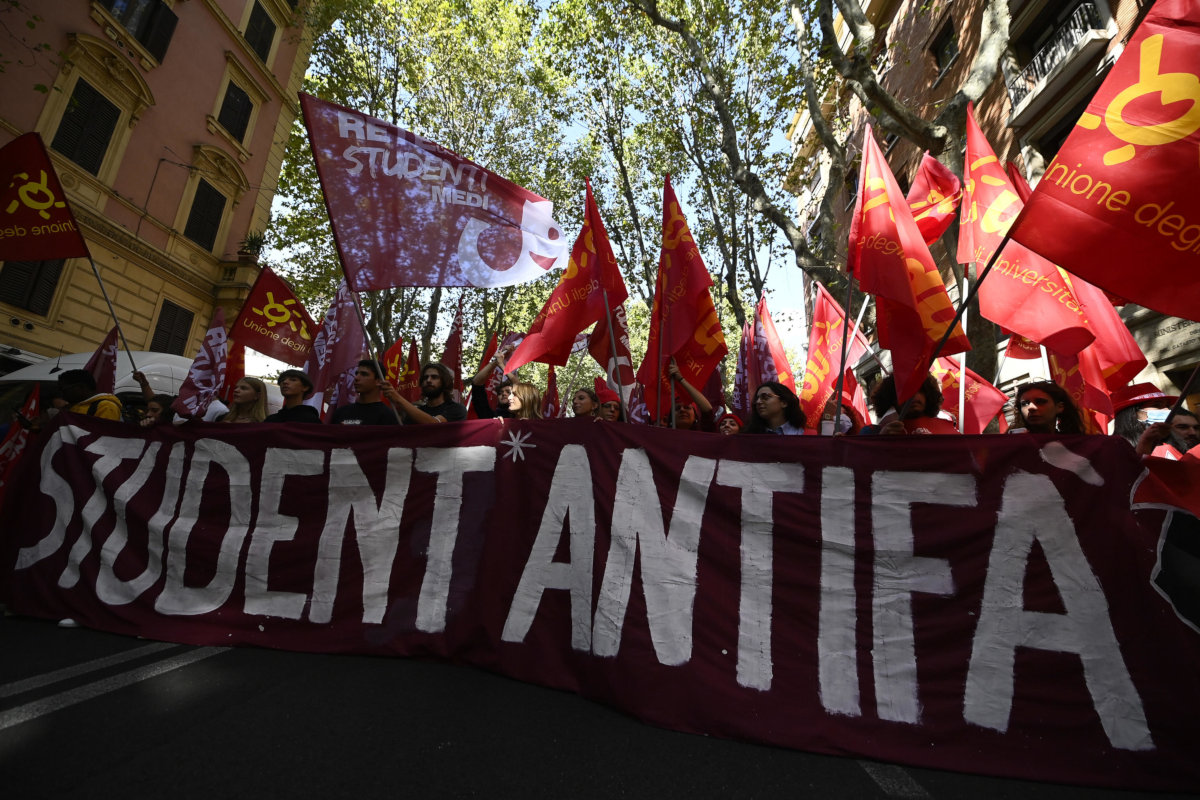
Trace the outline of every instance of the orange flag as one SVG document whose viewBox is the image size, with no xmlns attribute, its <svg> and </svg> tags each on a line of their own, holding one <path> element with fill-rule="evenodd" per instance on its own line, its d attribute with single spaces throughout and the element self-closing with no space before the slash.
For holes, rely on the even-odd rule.
<svg viewBox="0 0 1200 800">
<path fill-rule="evenodd" d="M 938 270 L 896 181 L 871 131 L 868 127 L 864 132 L 863 154 L 858 196 L 850 229 L 848 268 L 858 279 L 862 290 L 876 295 L 879 340 L 882 346 L 891 349 L 898 396 L 904 401 L 914 395 L 928 373 L 934 349 L 954 318 L 955 311 Z M 959 324 L 941 352 L 948 355 L 969 350 L 971 345 Z"/>
<path fill-rule="evenodd" d="M 1008 400 L 1008 396 L 970 369 L 966 369 L 965 412 L 960 412 L 959 405 L 961 367 L 956 360 L 938 357 L 930 372 L 938 379 L 944 398 L 942 408 L 963 421 L 962 432 L 966 434 L 981 434 L 990 422 L 1001 410 Z"/>
<path fill-rule="evenodd" d="M 1164 313 L 1200 320 L 1200 282 L 1195 279 L 1200 243 L 1200 196 L 1193 191 L 1200 176 L 1200 5 L 1193 0 L 1160 0 L 1142 22 L 1029 198 L 1029 210 L 1012 229 L 1013 238 L 1079 276 L 1119 296 Z"/>
<path fill-rule="evenodd" d="M 950 169 L 935 159 L 926 150 L 906 199 L 915 221 L 927 246 L 932 246 L 945 232 L 953 221 L 962 195 L 961 181 Z"/>
<path fill-rule="evenodd" d="M 658 414 L 658 387 L 669 393 L 668 362 L 674 356 L 684 378 L 694 387 L 700 388 L 705 385 L 712 371 L 728 351 L 717 313 L 709 289 L 712 279 L 703 262 L 667 176 L 664 186 L 662 246 L 646 354 L 636 376 L 645 389 L 645 402 L 652 415 Z M 662 341 L 662 363 L 658 362 L 660 337 Z"/>
<path fill-rule="evenodd" d="M 590 181 L 585 181 L 586 195 L 584 224 L 573 246 L 569 262 L 558 283 L 531 326 L 528 333 L 506 363 L 506 372 L 510 374 L 530 361 L 539 361 L 554 365 L 565 365 L 574 345 L 576 335 L 606 316 L 605 293 L 602 289 L 607 291 L 608 309 L 616 308 L 627 298 L 627 291 L 590 186 Z"/>
<path fill-rule="evenodd" d="M 841 346 L 846 319 L 842 308 L 822 285 L 816 283 L 817 291 L 814 303 L 808 350 L 808 359 L 799 398 L 810 429 L 816 431 L 826 404 L 836 389 L 837 367 L 841 361 Z M 848 354 L 846 360 L 848 381 L 843 385 L 843 402 L 861 392 L 850 368 L 869 350 L 869 344 L 860 331 L 848 344 Z"/>
<path fill-rule="evenodd" d="M 1086 315 L 1055 265 L 1018 244 L 1009 242 L 978 292 L 981 313 L 984 317 L 1061 353 L 1075 353 L 1090 344 L 1094 336 L 1087 326 Z M 974 119 L 973 107 L 969 104 L 967 117 L 966 176 L 957 259 L 962 264 L 976 263 L 980 271 L 988 263 L 1022 206 L 1019 196 Z"/>
</svg>

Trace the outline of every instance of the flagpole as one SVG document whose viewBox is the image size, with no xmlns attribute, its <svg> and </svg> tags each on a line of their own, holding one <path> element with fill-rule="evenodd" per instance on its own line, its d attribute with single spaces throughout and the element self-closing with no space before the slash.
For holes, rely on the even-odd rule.
<svg viewBox="0 0 1200 800">
<path fill-rule="evenodd" d="M 615 342 L 615 335 L 612 312 L 609 302 L 606 287 L 601 287 L 608 327 L 610 350 L 610 358 L 613 364 L 617 365 L 617 352 Z M 621 412 L 620 421 L 628 423 L 628 415 L 618 376 L 614 378 L 610 375 L 606 375 L 606 378 L 613 379 L 616 387 Z"/>
<path fill-rule="evenodd" d="M 965 407 L 966 361 L 966 352 L 959 353 L 960 378 L 959 383 L 959 433 L 965 433 Z M 964 330 L 966 329 L 969 309 L 963 313 L 963 320 Z M 969 288 L 969 279 L 964 273 L 964 285 Z"/>
<path fill-rule="evenodd" d="M 1182 387 L 1179 395 L 1170 413 L 1175 413 L 1182 409 L 1186 410 L 1185 403 L 1190 388 L 1191 388 L 1200 372 L 1200 364 L 1198 364 Z"/>
<path fill-rule="evenodd" d="M 867 308 L 871 300 L 871 296 L 867 295 L 863 302 L 858 315 L 852 332 L 849 337 L 852 341 L 855 339 L 860 328 L 861 322 L 865 314 Z"/>
<path fill-rule="evenodd" d="M 1042 366 L 1045 380 L 1052 380 L 1052 375 L 1049 364 L 1047 351 L 1044 345 L 1039 345 L 1040 351 L 1040 362 Z"/>
<path fill-rule="evenodd" d="M 845 311 L 843 317 L 843 335 L 842 339 L 838 374 L 834 396 L 835 402 L 835 432 L 837 429 L 837 423 L 840 419 L 842 410 L 842 396 L 850 329 L 845 324 Z M 845 308 L 848 312 L 852 302 L 854 278 L 852 274 L 847 274 L 847 280 L 848 284 Z M 856 332 L 866 306 L 865 300 L 854 329 Z M 822 408 L 821 413 L 825 413 Z"/>
<path fill-rule="evenodd" d="M 137 373 L 138 369 L 132 357 L 131 350 L 124 334 L 112 303 L 98 269 L 93 259 L 89 254 L 88 259 L 94 274 L 97 280 L 118 332 L 119 337 L 124 345 L 126 353 L 133 371 Z"/>
<path fill-rule="evenodd" d="M 575 386 L 575 381 L 578 377 L 579 372 L 582 366 L 583 358 L 578 358 L 575 367 L 568 382 L 569 397 L 572 397 L 577 390 Z M 562 407 L 560 404 L 560 417 L 562 414 Z M 571 354 L 569 352 L 568 357 L 568 362 Z"/>
<path fill-rule="evenodd" d="M 989 260 L 984 270 L 977 275 L 977 280 L 957 310 L 954 318 L 949 325 L 935 349 L 929 361 L 929 367 L 933 364 L 965 314 L 968 306 L 974 299 L 984 281 L 992 269 L 1000 254 L 1010 240 L 1010 234 L 1006 233 Z M 1017 219 L 1025 212 L 1023 208 Z"/>
<path fill-rule="evenodd" d="M 353 300 L 360 325 L 364 335 L 364 341 L 368 349 L 371 359 L 374 364 L 377 375 L 382 376 L 386 375 L 380 362 L 375 353 L 370 341 L 370 337 L 365 324 L 365 315 L 359 298 L 358 291 L 349 286 L 348 280 L 347 285 L 351 296 Z M 403 421 L 397 408 L 389 404 L 399 424 L 403 424 Z M 453 387 L 446 388 L 447 394 L 451 391 Z"/>
</svg>

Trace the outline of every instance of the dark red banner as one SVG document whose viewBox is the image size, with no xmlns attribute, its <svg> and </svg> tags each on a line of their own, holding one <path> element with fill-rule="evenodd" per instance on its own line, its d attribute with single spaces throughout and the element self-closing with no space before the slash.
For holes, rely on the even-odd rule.
<svg viewBox="0 0 1200 800">
<path fill-rule="evenodd" d="M 3 599 L 15 613 L 76 619 L 96 629 L 201 645 L 246 644 L 309 651 L 432 656 L 481 666 L 527 681 L 577 692 L 663 726 L 808 750 L 1013 777 L 1145 789 L 1193 790 L 1200 782 L 1194 746 L 1200 739 L 1200 639 L 1194 619 L 1196 584 L 1172 578 L 1162 510 L 1130 512 L 1130 490 L 1143 468 L 1126 443 L 1108 436 L 732 437 L 577 420 L 478 422 L 357 431 L 331 426 L 161 426 L 144 429 L 71 416 L 43 433 L 18 470 L 3 517 Z"/>
</svg>

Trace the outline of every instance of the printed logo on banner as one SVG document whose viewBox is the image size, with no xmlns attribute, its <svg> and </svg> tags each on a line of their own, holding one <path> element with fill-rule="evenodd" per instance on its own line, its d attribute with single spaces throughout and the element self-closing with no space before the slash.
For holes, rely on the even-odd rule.
<svg viewBox="0 0 1200 800">
<path fill-rule="evenodd" d="M 312 339 L 306 322 L 297 311 L 293 311 L 289 306 L 298 306 L 298 301 L 294 298 L 288 298 L 280 302 L 276 301 L 272 291 L 266 291 L 266 297 L 267 301 L 262 308 L 251 308 L 252 313 L 263 317 L 268 328 L 273 328 L 279 325 L 287 324 L 291 331 L 307 341 Z"/>
</svg>

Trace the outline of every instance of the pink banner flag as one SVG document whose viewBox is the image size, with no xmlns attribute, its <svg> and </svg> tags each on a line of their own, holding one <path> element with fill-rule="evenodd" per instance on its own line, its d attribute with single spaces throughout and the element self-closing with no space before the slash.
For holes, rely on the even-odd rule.
<svg viewBox="0 0 1200 800">
<path fill-rule="evenodd" d="M 210 327 L 175 400 L 171 408 L 179 415 L 189 418 L 202 418 L 213 400 L 217 398 L 225 382 L 227 359 L 227 338 L 223 307 L 217 305 L 211 322 Z"/>
<path fill-rule="evenodd" d="M 365 349 L 365 335 L 357 316 L 355 301 L 347 282 L 342 280 L 334 301 L 327 312 L 316 335 L 305 370 L 313 381 L 314 393 L 303 402 L 321 411 L 329 400 L 326 416 L 331 415 L 336 408 L 354 402 L 353 387 L 353 372 Z"/>
<path fill-rule="evenodd" d="M 569 243 L 552 217 L 553 203 L 433 142 L 365 114 L 300 93 L 301 104 L 338 251 L 351 287 L 360 292 L 399 286 L 506 286 L 535 280 L 565 261 Z"/>
</svg>

